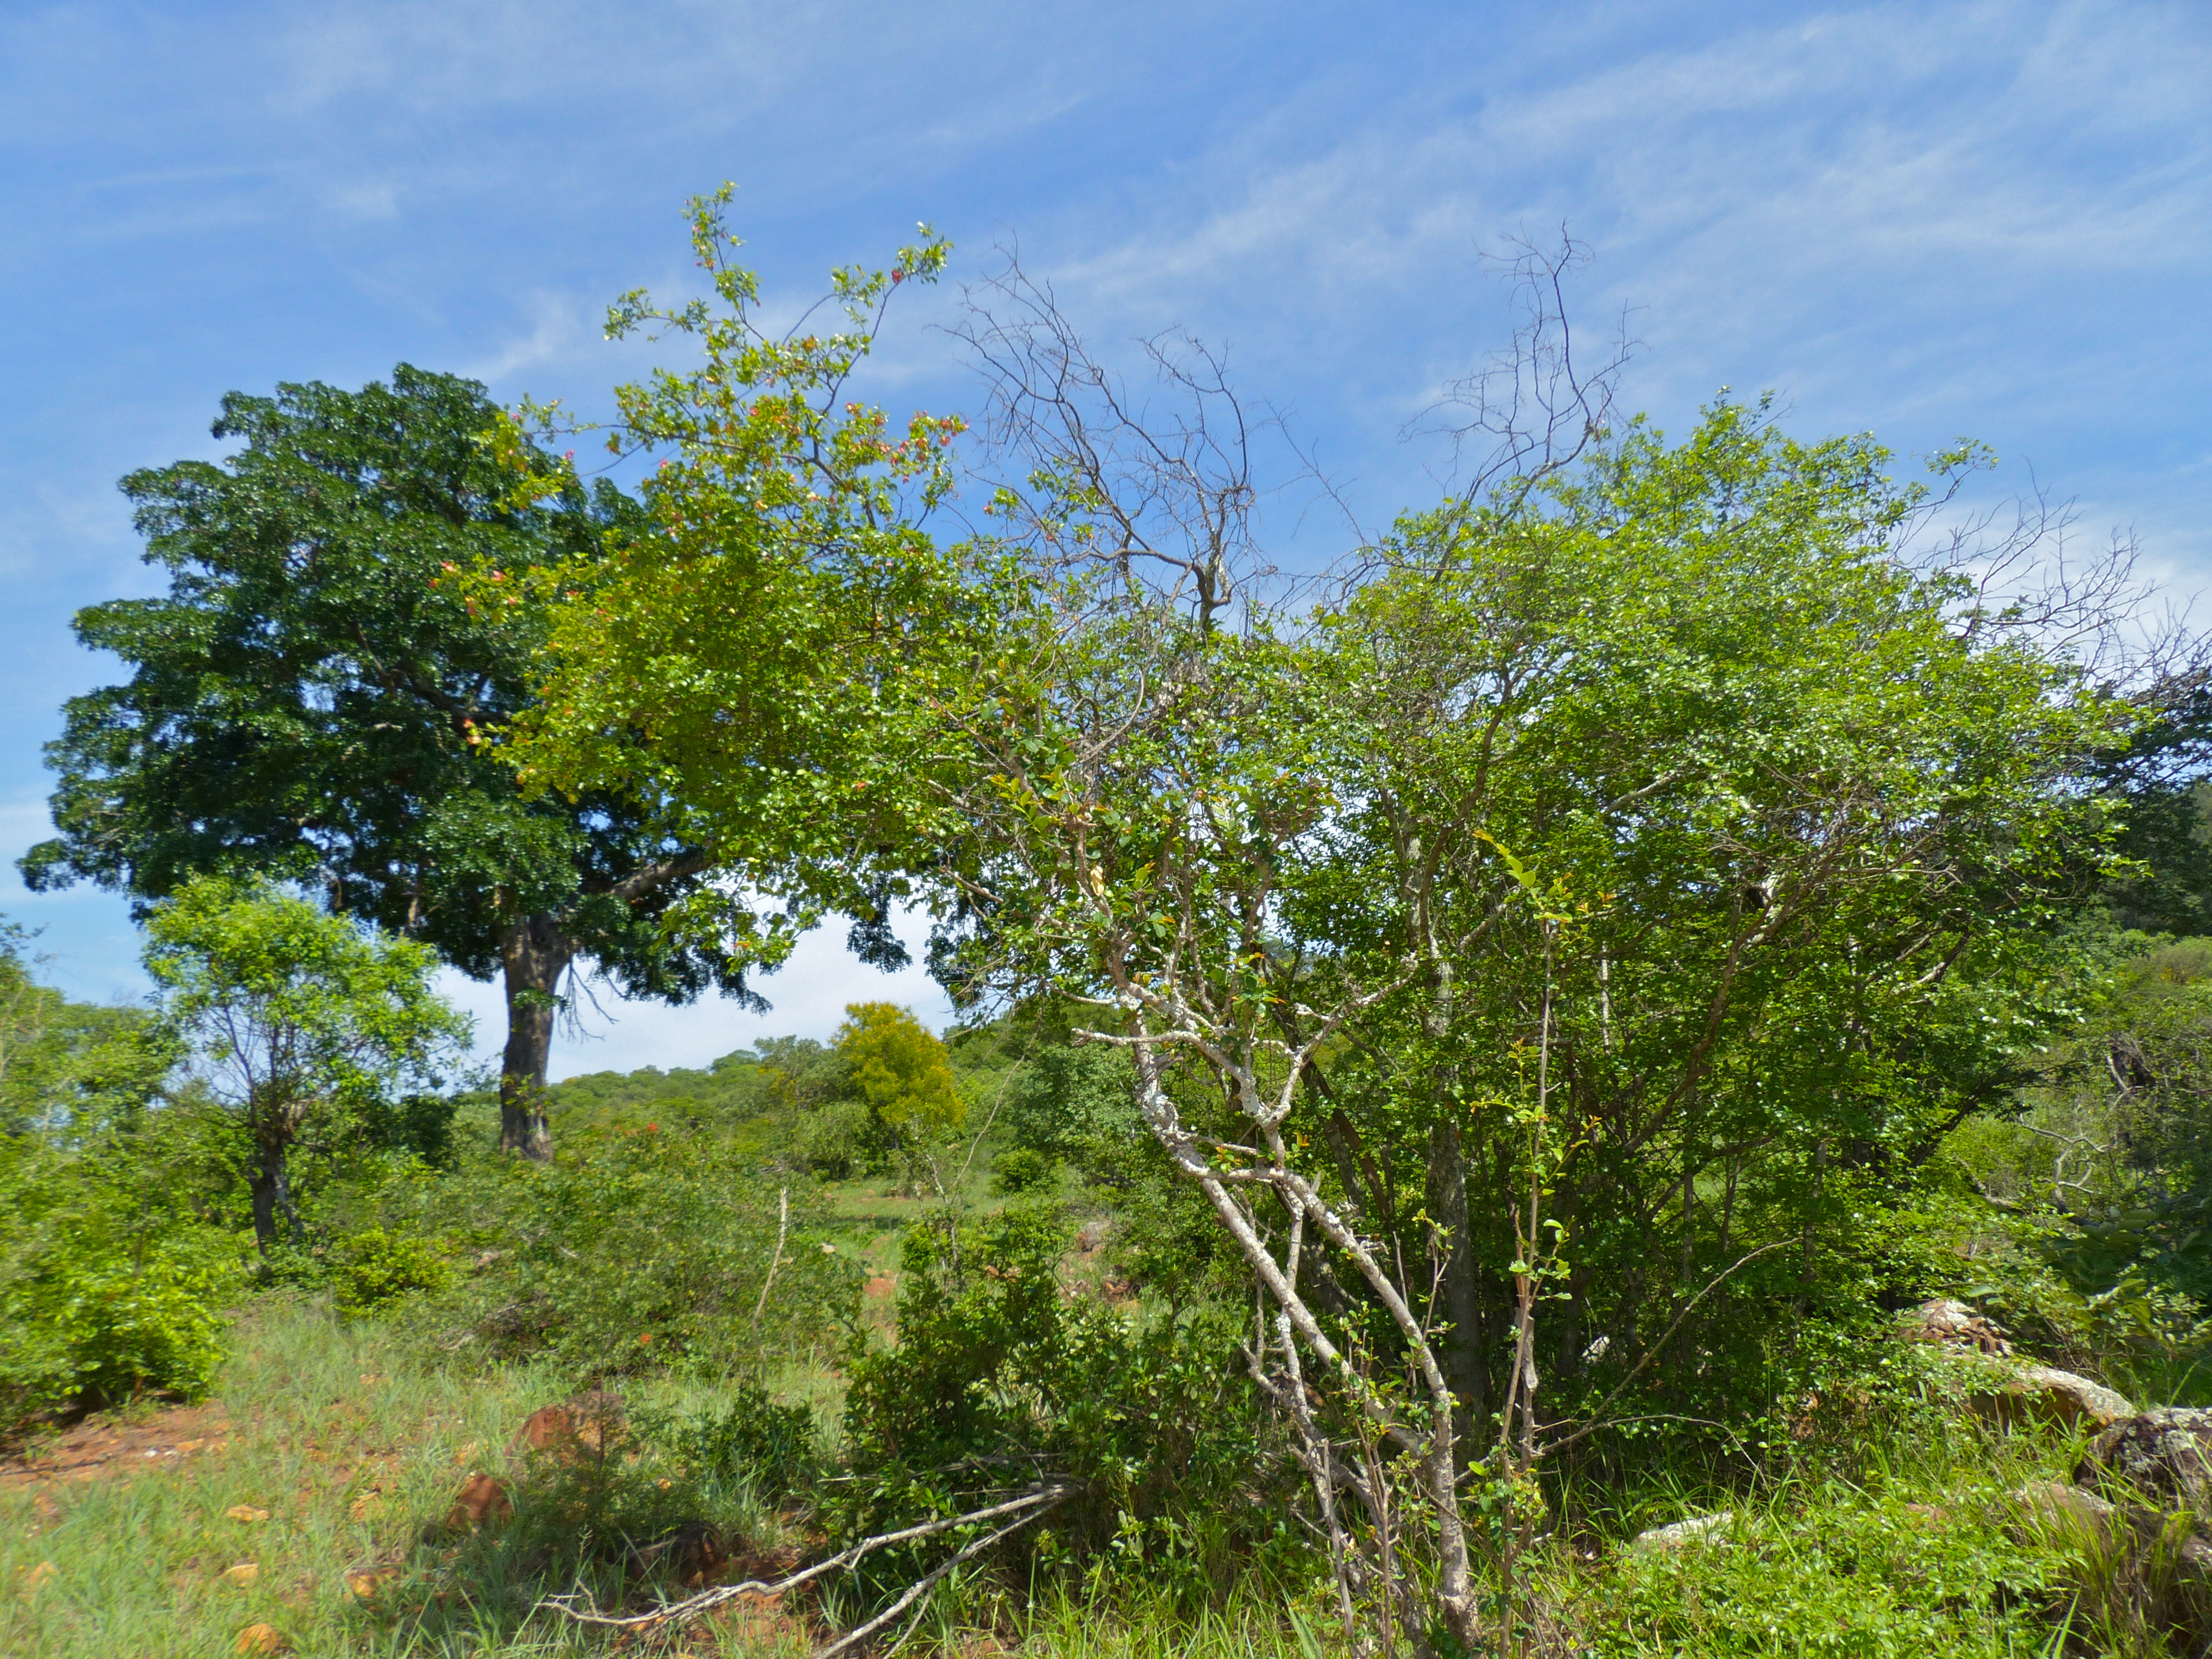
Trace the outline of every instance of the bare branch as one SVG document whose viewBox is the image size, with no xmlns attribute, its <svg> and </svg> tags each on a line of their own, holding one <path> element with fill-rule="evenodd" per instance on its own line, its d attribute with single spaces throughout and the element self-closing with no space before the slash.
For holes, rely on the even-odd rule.
<svg viewBox="0 0 2212 1659">
<path fill-rule="evenodd" d="M 750 1581 L 718 1587 L 641 1614 L 606 1614 L 593 1607 L 578 1608 L 573 1596 L 550 1596 L 538 1605 L 556 1610 L 574 1622 L 610 1628 L 640 1630 L 689 1620 L 745 1595 L 779 1596 L 836 1571 L 852 1567 L 873 1551 L 1008 1516 L 1022 1517 L 962 1549 L 908 1591 L 889 1612 L 820 1651 L 813 1659 L 827 1659 L 881 1626 L 951 1571 L 1063 1501 L 1077 1489 L 1072 1485 L 1057 1485 L 981 1510 L 869 1537 L 833 1556 L 778 1581 Z"/>
<path fill-rule="evenodd" d="M 1225 356 L 1193 335 L 1171 330 L 1137 341 L 1152 386 L 1138 390 L 1089 350 L 1048 283 L 1031 277 L 1007 246 L 1000 270 L 963 290 L 969 315 L 950 331 L 966 348 L 988 387 L 989 408 L 980 429 L 988 453 L 1011 465 L 998 478 L 999 507 L 1048 568 L 1104 567 L 1172 603 L 1188 603 L 1210 627 L 1251 582 L 1273 574 L 1261 562 L 1253 526 L 1261 489 L 1255 475 L 1254 438 L 1280 423 L 1273 412 L 1251 409 L 1231 385 Z"/>
<path fill-rule="evenodd" d="M 1509 343 L 1479 369 L 1449 383 L 1440 398 L 1406 428 L 1407 437 L 1437 433 L 1450 439 L 1453 465 L 1444 478 L 1459 501 L 1470 505 L 1501 488 L 1514 500 L 1574 463 L 1599 441 L 1610 425 L 1620 379 L 1634 350 L 1625 308 L 1613 334 L 1587 360 L 1580 359 L 1565 299 L 1566 279 L 1591 261 L 1590 250 L 1571 236 L 1563 224 L 1555 245 L 1516 234 L 1484 260 L 1511 289 L 1517 323 Z"/>
</svg>

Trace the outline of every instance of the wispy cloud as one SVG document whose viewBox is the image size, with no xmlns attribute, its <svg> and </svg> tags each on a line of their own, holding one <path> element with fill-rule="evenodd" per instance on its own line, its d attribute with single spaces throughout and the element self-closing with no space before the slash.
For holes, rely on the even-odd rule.
<svg viewBox="0 0 2212 1659">
<path fill-rule="evenodd" d="M 605 302 L 631 286 L 693 292 L 678 210 L 684 195 L 732 176 L 774 318 L 795 313 L 830 263 L 881 256 L 922 216 L 952 233 L 969 270 L 1006 234 L 1107 349 L 1178 324 L 1226 345 L 1243 387 L 1292 410 L 1374 518 L 1432 489 L 1400 427 L 1504 336 L 1505 297 L 1476 258 L 1502 233 L 1572 228 L 1599 255 L 1574 294 L 1585 324 L 1638 306 L 1631 399 L 1676 425 L 1720 385 L 1781 387 L 1802 428 L 1875 428 L 1909 453 L 1971 430 L 2085 502 L 2084 525 L 2133 524 L 2150 558 L 2191 584 L 2212 569 L 2204 358 L 2212 352 L 2212 15 L 2197 0 L 1959 0 L 1855 5 L 1756 0 L 1253 7 L 1220 0 L 898 9 L 849 0 L 678 0 L 616 16 L 577 0 L 342 0 L 307 9 L 237 0 L 188 8 L 92 0 L 0 9 L 0 146 L 10 171 L 0 292 L 17 325 L 0 441 L 20 480 L 0 500 L 0 576 L 12 600 L 7 691 L 30 708 L 0 740 L 0 785 L 42 795 L 35 748 L 59 699 L 106 670 L 66 643 L 69 611 L 144 581 L 113 477 L 209 447 L 204 425 L 222 390 L 313 376 L 356 383 L 403 358 L 592 408 L 659 353 L 599 339 Z M 903 299 L 868 382 L 883 398 L 961 408 L 975 395 L 942 334 L 945 295 Z M 832 940 L 822 975 L 771 985 L 787 1030 L 833 1025 L 844 974 Z M 729 1037 L 704 1011 L 625 1013 L 635 1050 Z M 128 967 L 119 904 L 88 896 L 58 923 Z"/>
</svg>

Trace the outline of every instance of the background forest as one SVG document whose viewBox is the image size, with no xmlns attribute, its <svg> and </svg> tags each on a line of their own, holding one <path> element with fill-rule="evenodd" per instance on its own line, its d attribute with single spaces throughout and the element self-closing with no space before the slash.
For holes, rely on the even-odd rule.
<svg viewBox="0 0 2212 1659">
<path fill-rule="evenodd" d="M 0 960 L 0 1407 L 18 1453 L 0 1628 L 23 1650 L 489 1652 L 939 1647 L 1396 1653 L 2185 1653 L 2212 1639 L 2197 1451 L 2154 1512 L 2100 1492 L 2090 1437 L 2212 1387 L 2212 1161 L 2204 1150 L 2212 981 L 2206 656 L 2136 582 L 2125 544 L 2081 558 L 2057 518 L 1961 519 L 1983 452 L 1962 443 L 1911 478 L 1871 438 L 1798 439 L 1764 402 L 1717 401 L 1680 437 L 1613 408 L 1621 350 L 1579 352 L 1557 302 L 1575 252 L 1528 253 L 1515 349 L 1447 404 L 1461 470 L 1324 570 L 1276 570 L 1255 506 L 1285 487 L 1255 459 L 1261 416 L 1203 343 L 1163 336 L 1129 383 L 1014 264 L 968 296 L 979 416 L 890 420 L 852 392 L 898 290 L 937 279 L 940 241 L 839 272 L 811 321 L 770 329 L 722 215 L 728 192 L 694 204 L 710 301 L 621 301 L 609 329 L 674 343 L 603 427 L 403 364 L 386 384 L 232 395 L 215 429 L 236 451 L 124 480 L 167 594 L 91 606 L 76 627 L 128 672 L 68 706 L 50 840 L 22 861 L 33 886 L 100 882 L 137 903 L 156 995 L 144 1010 L 82 1006 L 44 987 L 21 935 Z M 701 1068 L 548 1079 L 550 1035 L 599 974 L 635 996 L 749 995 L 809 928 L 840 918 L 865 961 L 902 963 L 896 908 L 930 915 L 929 967 L 963 1013 L 950 1031 L 859 997 L 832 1041 L 770 1040 Z M 217 1397 L 228 1445 L 167 1477 L 51 1494 L 34 1477 L 90 1411 L 125 1426 Z M 468 1074 L 464 1023 L 433 991 L 440 963 L 503 985 L 507 1030 L 496 1076 Z M 579 471 L 580 433 L 612 453 L 608 476 Z"/>
</svg>

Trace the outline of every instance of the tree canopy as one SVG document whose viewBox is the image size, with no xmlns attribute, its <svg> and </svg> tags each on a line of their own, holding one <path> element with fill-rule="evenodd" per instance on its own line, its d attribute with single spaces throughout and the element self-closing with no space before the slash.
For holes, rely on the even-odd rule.
<svg viewBox="0 0 2212 1659">
<path fill-rule="evenodd" d="M 435 1090 L 466 1038 L 469 1023 L 437 997 L 430 982 L 436 958 L 428 949 L 257 881 L 197 877 L 155 905 L 148 918 L 147 968 L 156 983 L 159 1015 L 191 1056 L 202 1095 L 231 1126 L 231 1158 L 247 1177 L 256 1239 L 265 1254 L 285 1224 L 296 1235 L 301 1224 L 291 1193 L 290 1156 L 312 1126 L 335 1141 L 371 1109 L 410 1088 Z"/>
<path fill-rule="evenodd" d="M 934 964 L 967 997 L 1087 1006 L 1086 1039 L 1128 1052 L 1151 1134 L 1207 1202 L 1281 1326 L 1253 1364 L 1324 1465 L 1333 1442 L 1298 1402 L 1314 1378 L 1418 1462 L 1438 1553 L 1440 1617 L 1473 1639 L 1464 1486 L 1478 1466 L 1509 1496 L 1543 1454 L 1545 1433 L 1660 1366 L 1669 1409 L 1697 1414 L 1796 1364 L 1789 1330 L 1850 1322 L 1883 1278 L 1882 1231 L 1951 1128 L 2017 1092 L 2026 1053 L 2051 1021 L 2049 963 L 2061 923 L 2102 890 L 2116 823 L 2089 774 L 2129 734 L 2131 714 L 2016 616 L 1994 614 L 1960 575 L 1906 556 L 1930 493 L 1894 483 L 1871 440 L 1795 442 L 1759 407 L 1719 402 L 1678 442 L 1638 422 L 1583 442 L 1578 459 L 1406 516 L 1302 611 L 1269 601 L 1237 516 L 1251 491 L 1237 452 L 1164 440 L 1174 465 L 1116 469 L 1073 405 L 1061 335 L 1049 385 L 1028 395 L 1029 485 L 998 496 L 1008 536 L 923 556 L 918 531 L 865 521 L 917 586 L 875 588 L 875 629 L 850 637 L 846 696 L 870 699 L 869 755 L 812 773 L 809 847 L 837 824 L 848 866 L 926 896 L 940 920 Z M 719 684 L 659 665 L 737 661 L 759 619 L 714 596 L 716 556 L 623 570 L 557 611 L 548 690 L 519 748 L 571 787 L 629 787 L 722 813 L 763 786 L 757 752 L 715 740 Z M 783 429 L 765 397 L 726 428 L 679 434 L 684 522 L 750 521 L 765 495 L 736 434 Z M 616 641 L 683 642 L 640 672 Z M 1360 1355 L 1398 1355 L 1405 1390 L 1383 1388 Z M 620 721 L 635 742 L 612 764 L 592 746 Z M 1753 1306 L 1792 1308 L 1794 1328 L 1742 1317 Z"/>
<path fill-rule="evenodd" d="M 315 383 L 282 386 L 273 397 L 226 396 L 214 434 L 243 441 L 230 459 L 137 471 L 122 482 L 168 593 L 89 606 L 75 618 L 79 639 L 122 659 L 130 678 L 69 701 L 64 734 L 49 747 L 58 837 L 33 848 L 21 866 L 33 889 L 85 878 L 154 902 L 198 875 L 256 872 L 319 887 L 334 908 L 427 943 L 465 975 L 504 977 L 510 1022 L 501 1082 L 504 1144 L 544 1157 L 548 1142 L 541 1096 L 562 975 L 580 958 L 597 963 L 628 994 L 682 1002 L 712 985 L 744 995 L 744 950 L 671 947 L 658 920 L 671 905 L 711 900 L 703 848 L 672 839 L 653 805 L 609 791 L 523 795 L 485 736 L 529 707 L 542 615 L 526 578 L 548 565 L 588 568 L 603 558 L 606 536 L 634 534 L 640 509 L 610 485 L 557 487 L 530 506 L 510 501 L 517 464 L 544 472 L 550 459 L 511 433 L 503 460 L 483 441 L 503 417 L 477 382 L 399 365 L 391 380 L 352 392 Z M 487 573 L 489 598 L 465 592 L 464 573 Z"/>
</svg>

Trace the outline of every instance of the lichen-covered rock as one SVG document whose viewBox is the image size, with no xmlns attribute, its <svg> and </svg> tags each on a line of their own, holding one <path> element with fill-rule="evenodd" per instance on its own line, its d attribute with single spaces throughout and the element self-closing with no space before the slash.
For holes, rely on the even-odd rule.
<svg viewBox="0 0 2212 1659">
<path fill-rule="evenodd" d="M 1952 1299 L 1936 1299 L 1922 1304 L 1909 1318 L 1903 1331 L 1907 1339 L 1995 1357 L 2009 1356 L 2012 1346 L 2000 1327 L 1964 1304 Z"/>
<path fill-rule="evenodd" d="M 2086 1377 L 2053 1367 L 2018 1364 L 2011 1360 L 1984 1359 L 1977 1362 L 1968 1375 L 1966 1393 L 1975 1412 L 1993 1421 L 2004 1425 L 2031 1419 L 2070 1425 L 2086 1422 L 2101 1428 L 2135 1415 L 2135 1407 L 2123 1395 Z"/>
<path fill-rule="evenodd" d="M 1642 1532 L 1632 1540 L 1631 1548 L 1639 1551 L 1662 1551 L 1679 1549 L 1705 1540 L 1709 1535 L 1729 1524 L 1733 1517 L 1732 1511 L 1723 1511 L 1690 1518 Z"/>
<path fill-rule="evenodd" d="M 2212 1585 L 2212 1546 L 2201 1533 L 2185 1533 L 2177 1537 L 2166 1515 L 2139 1505 L 2112 1503 L 2095 1494 L 2056 1480 L 2033 1483 L 2012 1493 L 2013 1501 L 2043 1528 L 2046 1538 L 2052 1530 L 2071 1534 L 2077 1543 L 2093 1539 L 2103 1548 L 2124 1547 L 2138 1554 L 2151 1551 L 2164 1558 L 2168 1569 L 2201 1585 Z"/>
<path fill-rule="evenodd" d="M 2166 1407 L 2130 1416 L 2103 1429 L 2091 1442 L 2074 1475 L 2078 1483 L 2092 1484 L 2101 1476 L 2116 1477 L 2166 1507 L 2185 1506 L 2201 1517 L 2212 1518 L 2212 1411 Z"/>
</svg>

